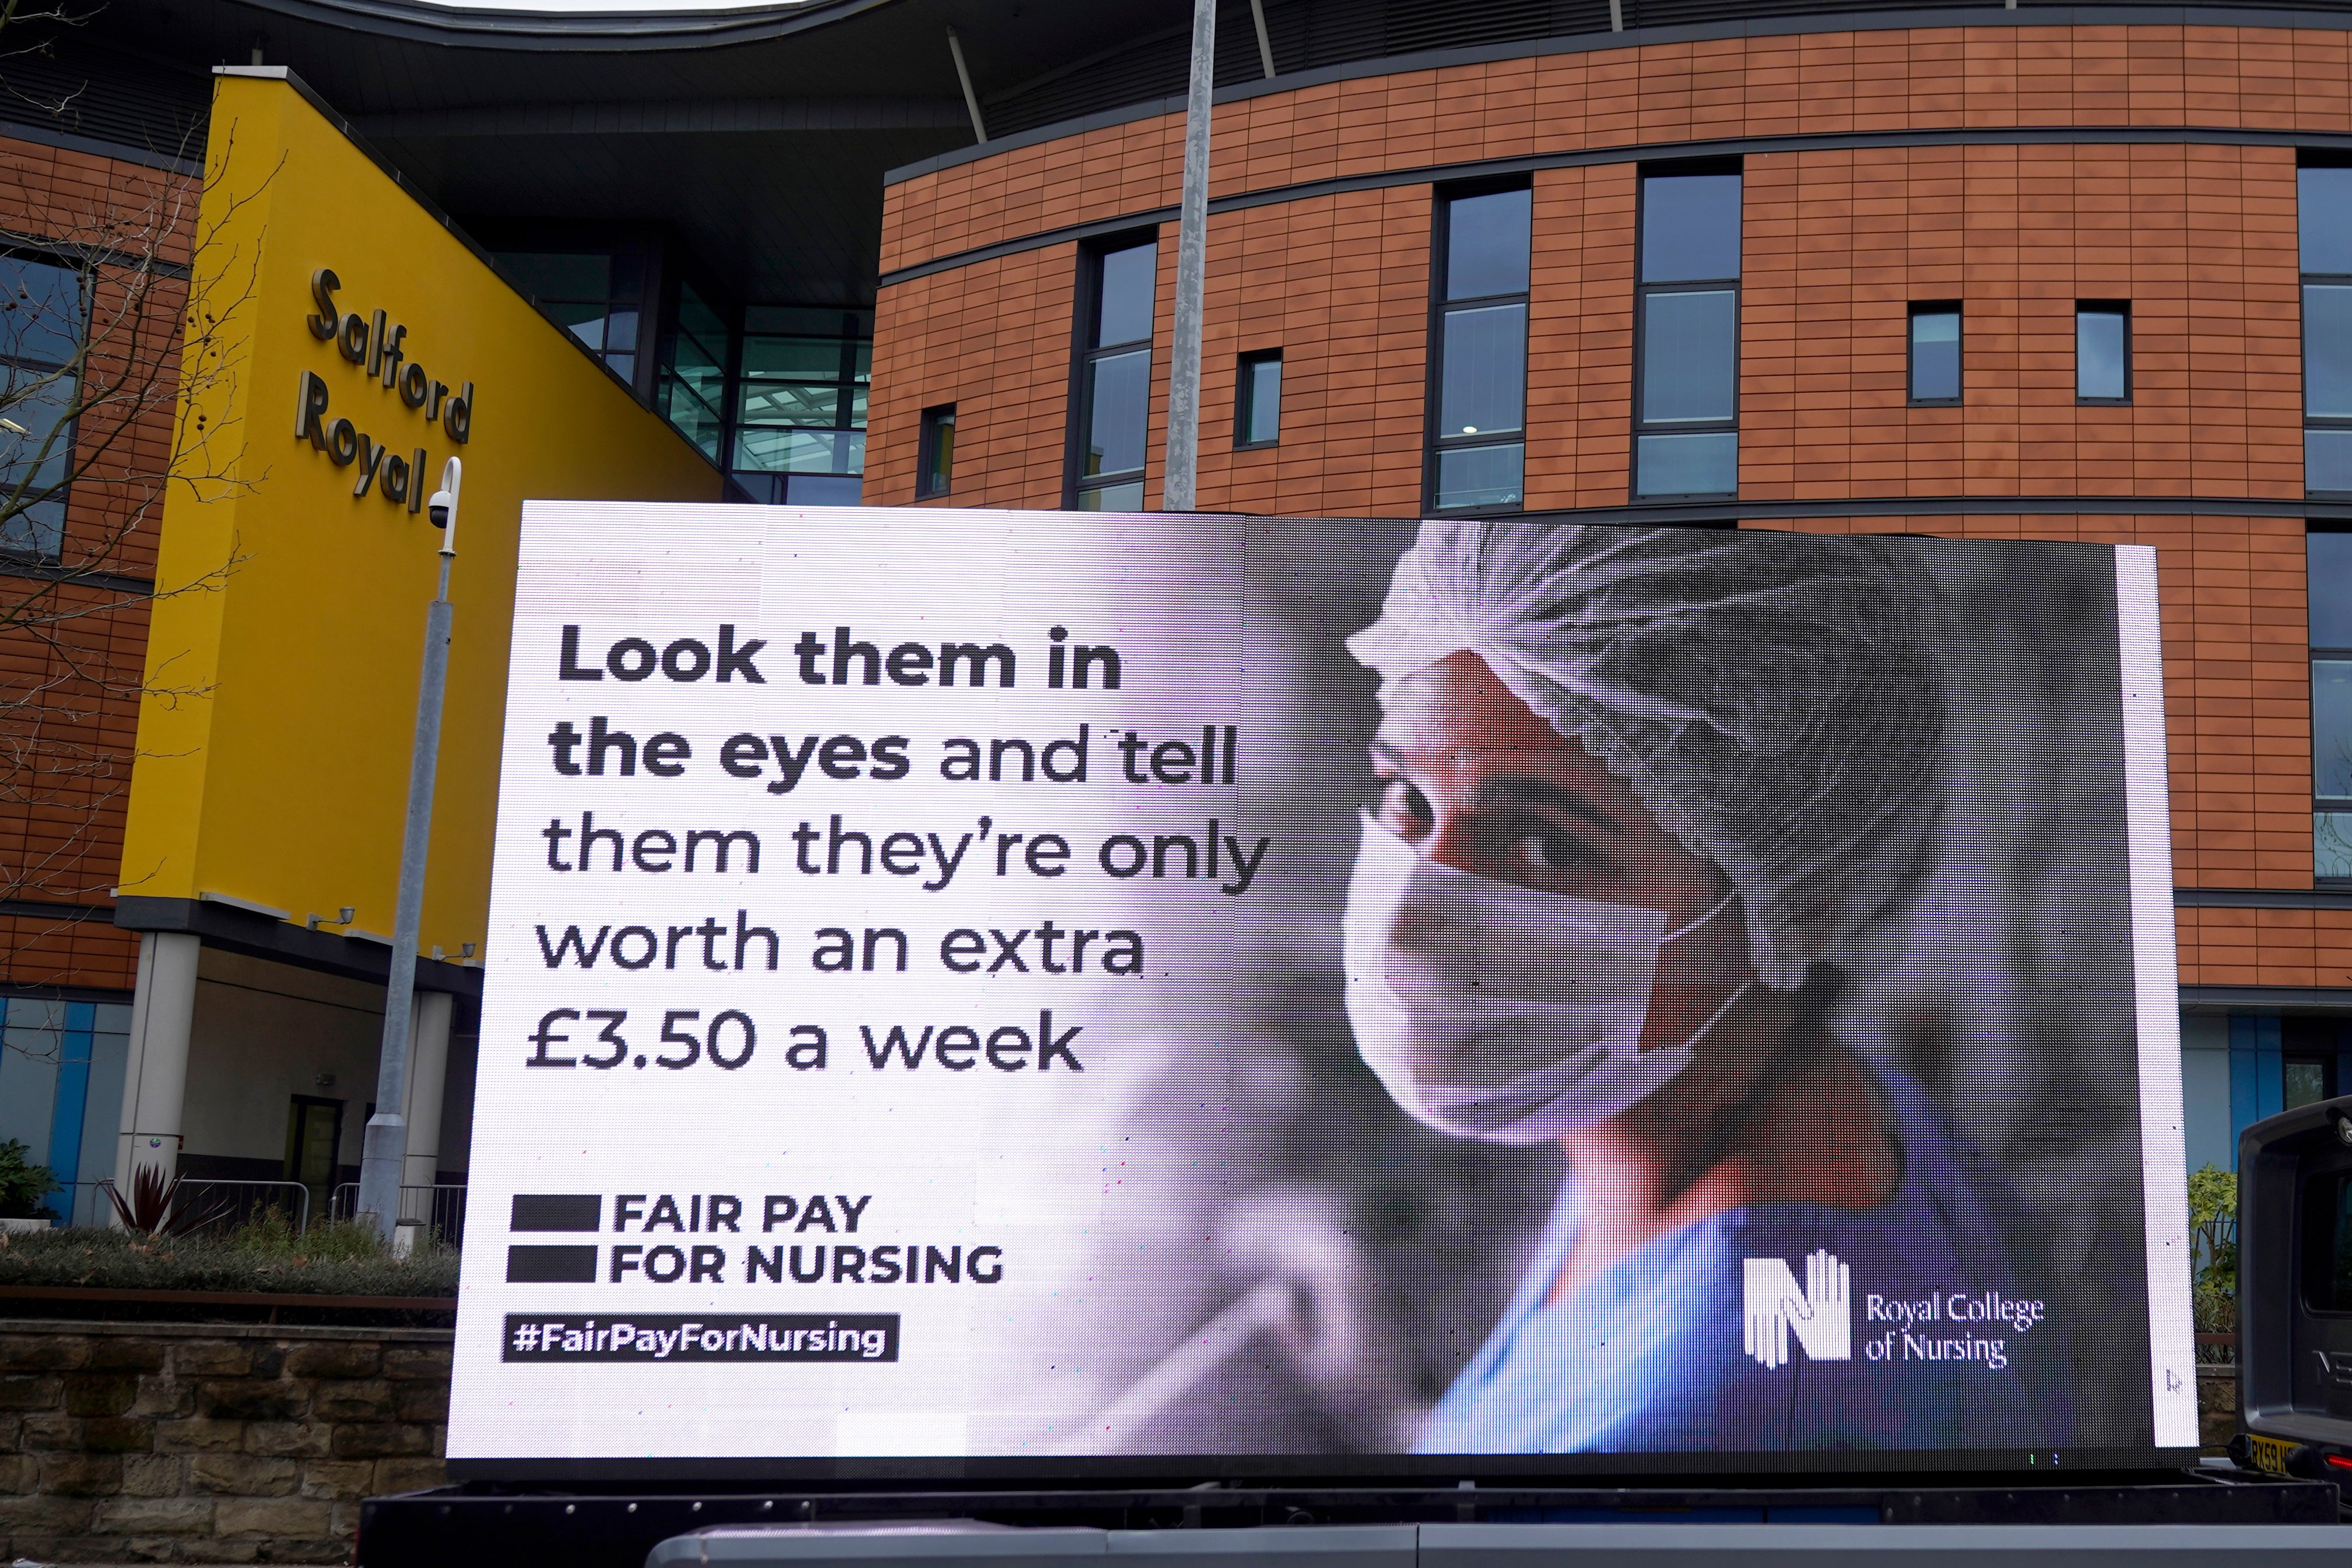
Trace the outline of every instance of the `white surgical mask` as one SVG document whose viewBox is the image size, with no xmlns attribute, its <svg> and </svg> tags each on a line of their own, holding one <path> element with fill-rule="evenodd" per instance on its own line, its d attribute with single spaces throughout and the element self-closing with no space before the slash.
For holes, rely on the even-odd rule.
<svg viewBox="0 0 2352 1568">
<path fill-rule="evenodd" d="M 1664 912 L 1542 892 L 1464 872 L 1430 861 L 1366 817 L 1344 921 L 1347 1008 L 1360 1051 L 1402 1109 L 1437 1131 L 1505 1144 L 1534 1144 L 1604 1121 L 1645 1099 L 1690 1064 L 1696 1044 L 1748 988 L 1741 985 L 1688 1040 L 1645 1053 L 1639 1049 L 1660 947 L 1704 925 L 1730 904 L 1732 894 L 1696 920 L 1668 933 Z"/>
</svg>

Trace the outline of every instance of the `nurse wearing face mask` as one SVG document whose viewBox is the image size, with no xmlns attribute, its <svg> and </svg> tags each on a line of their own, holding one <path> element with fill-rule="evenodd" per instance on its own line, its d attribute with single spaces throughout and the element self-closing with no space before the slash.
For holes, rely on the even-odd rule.
<svg viewBox="0 0 2352 1568">
<path fill-rule="evenodd" d="M 1933 607 L 1874 539 L 1774 540 L 1693 530 L 1431 523 L 1399 566 L 1381 620 L 1349 644 L 1382 678 L 1377 807 L 1367 818 L 1345 918 L 1348 1008 L 1360 1051 L 1402 1107 L 1429 1127 L 1458 1136 L 1564 1149 L 1570 1174 L 1516 1298 L 1426 1424 L 1423 1453 L 1767 1452 L 1801 1448 L 2048 1449 L 2068 1440 L 2059 1324 L 1952 1320 L 1950 1296 L 2044 1300 L 2049 1293 L 2012 1254 L 2001 1199 L 1917 1086 L 1827 1022 L 1844 977 L 1873 963 L 1885 925 L 1920 881 L 1937 831 L 1944 706 L 1937 667 L 1922 637 Z"/>
</svg>

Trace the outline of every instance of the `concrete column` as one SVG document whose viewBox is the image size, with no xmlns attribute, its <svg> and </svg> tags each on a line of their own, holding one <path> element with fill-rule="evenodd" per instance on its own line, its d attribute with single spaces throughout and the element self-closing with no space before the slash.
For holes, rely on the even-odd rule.
<svg viewBox="0 0 2352 1568">
<path fill-rule="evenodd" d="M 415 993 L 406 1101 L 403 1113 L 407 1127 L 406 1152 L 402 1185 L 408 1187 L 431 1186 L 436 1181 L 439 1135 L 454 998 L 449 993 L 419 990 Z M 410 1197 L 403 1204 L 402 1218 L 430 1218 L 420 1207 L 421 1195 Z"/>
<path fill-rule="evenodd" d="M 177 1174 L 201 940 L 191 934 L 150 932 L 142 936 L 123 1092 L 115 1183 L 127 1200 L 132 1192 L 135 1168 L 160 1166 L 167 1180 Z"/>
</svg>

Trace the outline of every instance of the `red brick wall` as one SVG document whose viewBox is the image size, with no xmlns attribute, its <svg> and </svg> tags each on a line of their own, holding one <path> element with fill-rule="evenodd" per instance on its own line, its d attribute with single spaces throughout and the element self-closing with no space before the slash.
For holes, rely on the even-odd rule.
<svg viewBox="0 0 2352 1568">
<path fill-rule="evenodd" d="M 1745 161 L 1741 362 L 1741 497 L 1749 501 L 1952 495 L 2210 495 L 2294 498 L 2303 495 L 2294 150 L 2285 147 L 2082 144 L 1843 150 L 1750 157 Z M 2080 406 L 2074 393 L 2074 306 L 2079 298 L 2127 298 L 2132 308 L 2132 402 L 2127 406 Z M 1906 318 L 1909 300 L 1963 299 L 1964 407 L 1906 407 Z"/>
<path fill-rule="evenodd" d="M 2079 143 L 1922 146 L 1755 153 L 1746 159 L 1740 494 L 1744 502 L 2035 495 L 2296 499 L 2303 494 L 2293 150 L 2095 140 L 2102 126 L 2352 130 L 2352 57 L 2344 34 L 2256 28 L 2037 27 L 1895 31 L 1654 46 L 1369 77 L 1230 103 L 1217 110 L 1215 194 L 1484 159 L 1618 147 L 1656 152 L 1684 140 L 1913 128 L 2082 127 Z M 1201 506 L 1310 516 L 1412 515 L 1419 506 L 1432 191 L 1423 183 L 1246 207 L 1210 222 Z M 2205 515 L 1907 517 L 1889 514 L 1775 527 L 2147 542 L 2159 549 L 2177 883 L 2191 888 L 2311 887 L 2310 754 L 2302 518 Z M 910 499 L 916 409 L 950 400 L 960 406 L 957 505 L 1058 506 L 1066 420 L 1073 245 L 886 287 L 878 332 L 869 501 Z M 1631 160 L 1535 172 L 1527 503 L 1534 509 L 1623 506 L 1628 501 L 1635 169 Z M 1176 201 L 1180 119 L 1171 115 L 1025 147 L 902 183 L 887 193 L 886 270 L 1065 225 L 1146 213 Z M 2352 912 L 2197 907 L 2179 912 L 2184 983 L 2352 986 Z M 2073 303 L 2082 298 L 2133 301 L 2133 402 L 2120 408 L 2074 400 Z M 1955 409 L 1906 405 L 1907 302 L 1964 301 L 1967 402 Z M 1285 350 L 1284 433 L 1276 449 L 1231 452 L 1234 355 L 1273 346 Z M 1173 225 L 1163 229 L 1161 353 L 1166 353 Z"/>
<path fill-rule="evenodd" d="M 68 249 L 101 245 L 118 255 L 100 267 L 91 315 L 89 385 L 117 388 L 119 395 L 86 414 L 78 428 L 78 462 L 87 465 L 69 497 L 64 565 L 84 575 L 64 583 L 0 569 L 0 897 L 37 904 L 110 904 L 110 889 L 125 880 L 120 855 L 149 618 L 142 581 L 152 577 L 164 475 L 173 465 L 173 408 L 197 193 L 193 179 L 136 163 L 0 138 L 0 222 L 13 235 Z M 62 915 L 0 916 L 0 983 L 130 988 L 138 944 L 104 916 L 74 920 Z M 160 266 L 141 267 L 142 251 Z"/>
<path fill-rule="evenodd" d="M 1712 139 L 1949 127 L 2195 126 L 2352 131 L 2352 44 L 2343 31 L 2259 27 L 2085 25 L 1909 29 L 1713 40 L 1513 59 L 1338 81 L 1226 103 L 1215 110 L 1213 197 L 1311 181 L 1482 160 Z M 886 191 L 881 266 L 886 272 L 1009 238 L 1175 204 L 1181 178 L 1181 114 L 1170 114 L 1026 146 L 906 181 Z"/>
<path fill-rule="evenodd" d="M 1747 159 L 1740 494 L 1751 501 L 1969 494 L 2300 496 L 2302 479 L 2291 149 L 2086 142 L 2070 145 L 1943 146 L 1758 154 Z M 2268 29 L 2033 27 L 1896 32 L 1653 47 L 1412 72 L 1267 95 L 1218 110 L 1217 194 L 1475 159 L 1637 144 L 1654 152 L 1682 138 L 1966 125 L 2352 125 L 2352 85 L 2344 45 Z M 1412 184 L 1243 209 L 1211 219 L 1201 506 L 1397 516 L 1418 507 L 1430 187 Z M 957 402 L 959 504 L 1059 505 L 1073 246 L 916 277 L 881 291 L 866 498 L 910 502 L 918 410 Z M 1622 505 L 1628 494 L 1634 166 L 1630 162 L 1537 172 L 1527 489 L 1531 508 Z M 1146 214 L 1175 200 L 1178 119 L 1161 117 L 1025 147 L 901 183 L 886 194 L 885 270 L 1076 223 Z M 1912 410 L 1904 398 L 1906 302 L 1948 297 L 1966 302 L 1967 405 Z M 2073 304 L 2083 297 L 2133 300 L 2135 398 L 2128 407 L 2081 407 L 2073 398 Z M 1285 437 L 1273 451 L 1230 453 L 1234 353 L 1276 345 L 1285 350 Z M 1174 237 L 1164 234 L 1161 353 Z"/>
</svg>

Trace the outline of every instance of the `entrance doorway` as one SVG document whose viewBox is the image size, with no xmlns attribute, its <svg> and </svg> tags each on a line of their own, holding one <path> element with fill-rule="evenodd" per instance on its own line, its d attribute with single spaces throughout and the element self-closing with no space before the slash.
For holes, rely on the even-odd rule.
<svg viewBox="0 0 2352 1568">
<path fill-rule="evenodd" d="M 300 1183 L 309 1190 L 310 1212 L 314 1223 L 328 1218 L 336 1179 L 344 1101 L 294 1094 L 290 1103 L 285 1179 Z"/>
</svg>

